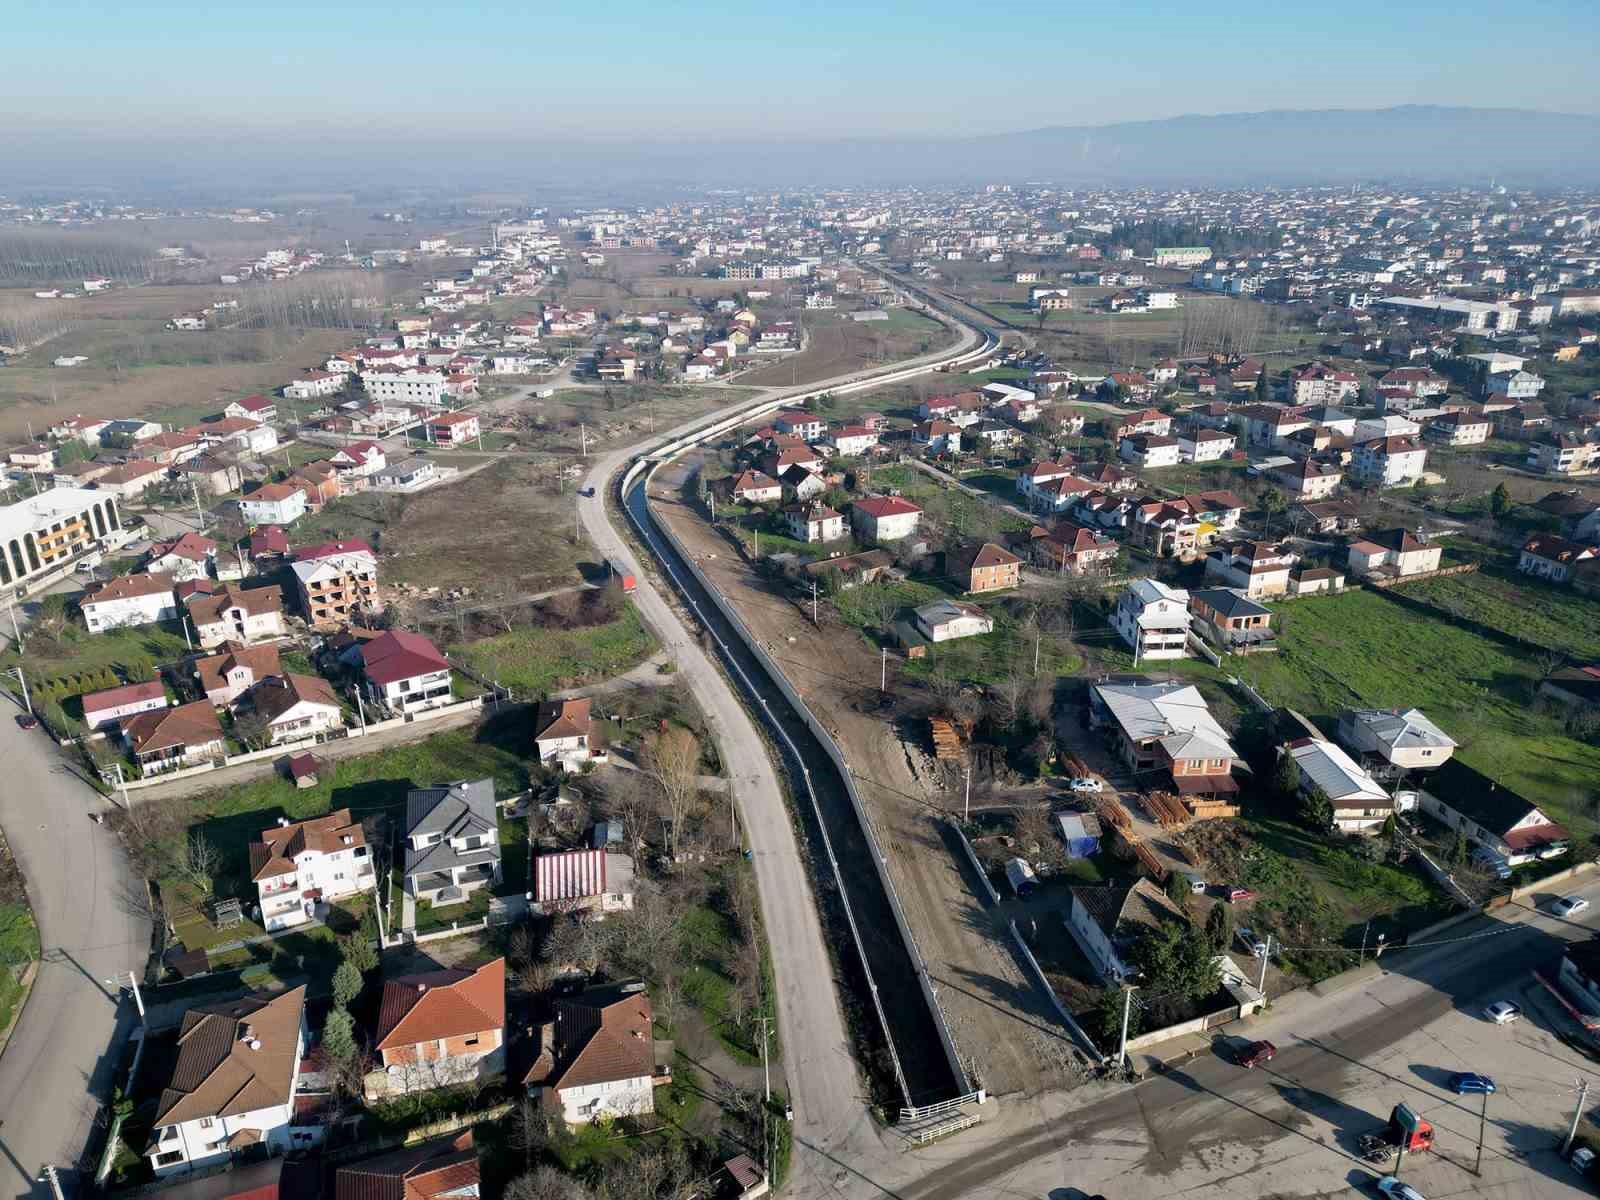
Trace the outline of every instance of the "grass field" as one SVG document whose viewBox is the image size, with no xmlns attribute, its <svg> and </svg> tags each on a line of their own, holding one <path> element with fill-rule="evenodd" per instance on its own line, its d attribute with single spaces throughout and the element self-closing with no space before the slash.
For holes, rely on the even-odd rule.
<svg viewBox="0 0 1600 1200">
<path fill-rule="evenodd" d="M 624 606 L 616 619 L 604 624 L 574 629 L 526 628 L 450 648 L 452 659 L 485 679 L 497 679 L 502 686 L 510 687 L 520 700 L 540 697 L 553 690 L 607 679 L 638 664 L 654 652 L 658 645 L 631 606 Z"/>
<path fill-rule="evenodd" d="M 1600 748 L 1566 736 L 1556 722 L 1532 710 L 1540 669 L 1528 656 L 1442 618 L 1421 615 L 1376 593 L 1358 589 L 1338 597 L 1305 599 L 1276 608 L 1280 651 L 1241 659 L 1230 665 L 1273 702 L 1294 707 L 1309 717 L 1330 716 L 1352 706 L 1418 706 L 1459 742 L 1461 760 L 1551 810 L 1577 830 L 1588 831 L 1593 821 L 1580 813 L 1600 774 Z"/>
<path fill-rule="evenodd" d="M 907 310 L 895 310 L 885 322 L 858 322 L 839 317 L 828 318 L 813 316 L 807 318 L 808 348 L 739 376 L 738 383 L 747 386 L 784 386 L 805 384 L 933 351 L 954 342 L 952 331 L 940 323 Z"/>
<path fill-rule="evenodd" d="M 1432 579 L 1402 586 L 1402 594 L 1425 601 L 1583 661 L 1600 658 L 1600 600 L 1520 574 L 1483 570 L 1476 573 Z"/>
<path fill-rule="evenodd" d="M 0 670 L 8 670 L 21 664 L 31 685 L 109 666 L 122 672 L 131 664 L 161 665 L 180 658 L 188 652 L 186 640 L 176 624 L 163 624 L 115 629 L 93 635 L 77 623 L 67 625 L 59 640 L 52 643 L 41 637 L 29 637 L 20 659 L 13 645 L 0 655 Z"/>
</svg>

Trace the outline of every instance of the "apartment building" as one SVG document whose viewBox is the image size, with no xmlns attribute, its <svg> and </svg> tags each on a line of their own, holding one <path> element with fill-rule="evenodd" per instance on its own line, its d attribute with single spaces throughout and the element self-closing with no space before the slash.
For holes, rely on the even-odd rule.
<svg viewBox="0 0 1600 1200">
<path fill-rule="evenodd" d="M 335 626 L 349 621 L 361 613 L 383 607 L 377 598 L 377 558 L 369 545 L 360 539 L 320 544 L 300 551 L 291 567 L 295 579 L 299 604 L 309 623 L 317 627 Z"/>
<path fill-rule="evenodd" d="M 350 809 L 344 808 L 320 817 L 294 823 L 284 817 L 248 846 L 252 882 L 256 882 L 264 929 L 269 933 L 303 924 L 316 916 L 319 905 L 375 888 L 377 878 L 361 822 L 352 820 Z"/>
<path fill-rule="evenodd" d="M 1120 598 L 1112 617 L 1112 628 L 1134 651 L 1135 661 L 1186 657 L 1190 625 L 1189 594 L 1185 590 L 1172 588 L 1154 579 L 1142 579 L 1134 582 Z"/>
</svg>

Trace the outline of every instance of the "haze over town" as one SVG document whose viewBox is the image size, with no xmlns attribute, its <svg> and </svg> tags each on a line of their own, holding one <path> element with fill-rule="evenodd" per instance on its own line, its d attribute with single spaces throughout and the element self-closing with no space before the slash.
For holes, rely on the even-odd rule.
<svg viewBox="0 0 1600 1200">
<path fill-rule="evenodd" d="M 622 2 L 607 9 L 296 5 L 222 11 L 29 5 L 7 18 L 0 146 L 0 1192 L 174 1200 L 859 1200 L 1579 1197 L 1600 1181 L 1600 876 L 1600 93 L 1592 72 L 1593 6 L 1385 5 L 819 6 L 748 12 Z"/>
</svg>

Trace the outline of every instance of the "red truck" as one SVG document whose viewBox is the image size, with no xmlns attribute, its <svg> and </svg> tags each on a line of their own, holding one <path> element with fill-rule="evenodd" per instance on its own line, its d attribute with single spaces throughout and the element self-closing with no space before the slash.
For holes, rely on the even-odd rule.
<svg viewBox="0 0 1600 1200">
<path fill-rule="evenodd" d="M 637 582 L 635 576 L 625 571 L 617 563 L 611 563 L 610 567 L 612 578 L 623 594 L 631 594 L 636 591 Z"/>
</svg>

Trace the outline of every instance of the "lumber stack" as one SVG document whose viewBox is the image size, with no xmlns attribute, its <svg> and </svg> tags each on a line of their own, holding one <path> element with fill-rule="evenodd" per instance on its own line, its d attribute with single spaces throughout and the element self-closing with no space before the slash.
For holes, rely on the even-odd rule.
<svg viewBox="0 0 1600 1200">
<path fill-rule="evenodd" d="M 1232 818 L 1238 815 L 1240 810 L 1238 806 L 1204 797 L 1197 797 L 1187 802 L 1190 811 L 1194 819 Z"/>
<path fill-rule="evenodd" d="M 1122 832 L 1131 831 L 1133 822 L 1131 816 L 1115 798 L 1100 799 L 1097 805 L 1097 813 L 1103 823 Z"/>
<path fill-rule="evenodd" d="M 1170 793 L 1159 791 L 1153 791 L 1146 794 L 1144 798 L 1145 804 L 1162 828 L 1169 830 L 1181 828 L 1193 818 L 1190 810 L 1175 796 Z"/>
<path fill-rule="evenodd" d="M 948 719 L 941 717 L 930 717 L 930 731 L 936 759 L 943 761 L 962 761 L 964 757 L 962 749 L 962 740 L 954 725 Z"/>
</svg>

